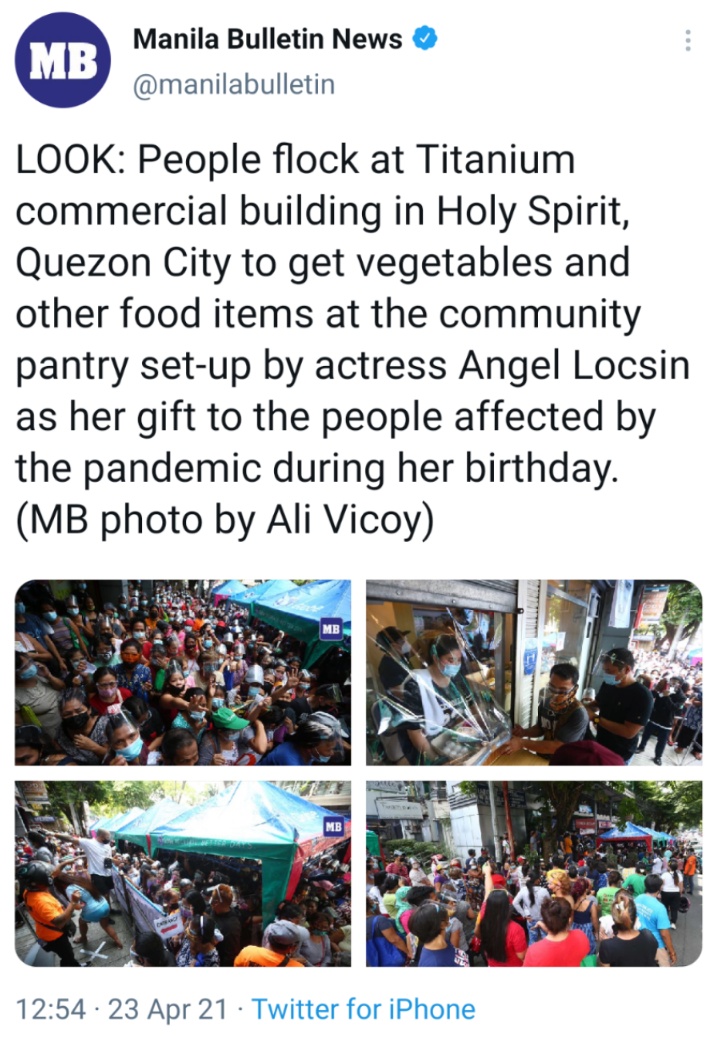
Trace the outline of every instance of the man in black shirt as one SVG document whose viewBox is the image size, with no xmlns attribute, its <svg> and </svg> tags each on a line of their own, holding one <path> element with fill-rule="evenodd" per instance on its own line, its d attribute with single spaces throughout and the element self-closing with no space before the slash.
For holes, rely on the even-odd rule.
<svg viewBox="0 0 715 1037">
<path fill-rule="evenodd" d="M 221 883 L 213 889 L 209 903 L 209 915 L 213 920 L 223 936 L 223 940 L 217 944 L 217 949 L 221 967 L 233 967 L 234 961 L 241 949 L 241 921 L 239 916 L 232 906 L 233 894 L 230 886 Z"/>
<path fill-rule="evenodd" d="M 600 659 L 604 677 L 594 703 L 587 708 L 597 727 L 597 742 L 622 757 L 625 763 L 629 763 L 638 746 L 638 737 L 648 722 L 653 708 L 653 694 L 634 678 L 635 658 L 629 650 L 624 648 L 614 648 Z"/>
</svg>

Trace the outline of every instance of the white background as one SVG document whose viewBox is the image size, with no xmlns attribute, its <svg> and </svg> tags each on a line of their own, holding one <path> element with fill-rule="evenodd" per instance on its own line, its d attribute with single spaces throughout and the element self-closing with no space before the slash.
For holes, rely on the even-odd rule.
<svg viewBox="0 0 715 1037">
<path fill-rule="evenodd" d="M 124 3 L 115 8 L 81 3 L 71 9 L 98 22 L 113 49 L 111 78 L 93 102 L 71 111 L 43 108 L 22 91 L 13 72 L 14 43 L 31 20 L 52 9 L 38 3 L 9 11 L 3 72 L 9 120 L 4 137 L 4 383 L 6 628 L 15 586 L 32 577 L 207 575 L 346 577 L 354 579 L 355 765 L 353 769 L 356 879 L 354 960 L 362 960 L 361 868 L 365 770 L 361 764 L 363 598 L 365 577 L 419 578 L 655 575 L 696 581 L 707 599 L 710 587 L 708 451 L 712 335 L 710 325 L 712 210 L 709 104 L 712 27 L 706 4 L 510 3 L 495 5 L 261 4 L 260 12 L 222 3 Z M 289 437 L 167 435 L 145 444 L 132 430 L 119 434 L 17 436 L 13 412 L 20 406 L 56 406 L 73 395 L 85 406 L 141 406 L 175 396 L 236 406 L 268 394 L 259 381 L 238 392 L 207 383 L 163 388 L 135 379 L 113 392 L 97 383 L 12 390 L 17 351 L 123 353 L 283 349 L 311 358 L 331 350 L 457 355 L 474 346 L 490 351 L 541 352 L 557 346 L 609 353 L 685 353 L 691 359 L 691 382 L 598 383 L 585 391 L 562 381 L 519 390 L 488 382 L 310 384 L 270 393 L 278 403 L 315 408 L 327 402 L 388 406 L 418 398 L 445 409 L 503 395 L 514 407 L 549 402 L 585 406 L 598 397 L 659 409 L 654 428 L 645 443 L 625 434 L 457 436 L 448 433 L 397 442 L 415 457 L 536 451 L 613 459 L 619 481 L 598 493 L 587 486 L 390 487 L 377 495 L 354 487 L 229 489 L 216 494 L 211 487 L 108 488 L 92 491 L 92 506 L 111 507 L 126 499 L 154 509 L 215 501 L 237 508 L 292 500 L 345 502 L 414 509 L 424 497 L 436 508 L 437 530 L 426 546 L 393 537 L 330 537 L 322 527 L 309 538 L 255 534 L 244 547 L 209 530 L 196 537 L 59 538 L 53 535 L 22 545 L 15 530 L 15 511 L 27 493 L 15 483 L 12 459 L 21 446 L 55 457 L 155 455 L 168 447 L 197 457 L 240 452 L 270 458 L 290 448 L 360 457 L 386 456 L 394 449 L 376 434 L 353 434 L 324 444 L 317 434 Z M 462 193 L 477 200 L 491 192 L 522 205 L 537 192 L 564 200 L 617 195 L 631 223 L 628 233 L 568 229 L 561 238 L 524 226 L 504 236 L 480 228 L 367 235 L 358 230 L 290 228 L 287 232 L 189 229 L 22 229 L 14 223 L 15 204 L 21 199 L 213 197 L 221 190 L 266 198 L 325 192 L 356 200 Z M 124 296 L 184 303 L 198 293 L 246 301 L 333 302 L 391 296 L 409 305 L 443 302 L 598 302 L 602 295 L 643 307 L 636 333 L 488 332 L 330 332 L 27 332 L 13 324 L 16 305 L 57 294 L 66 302 L 111 302 Z M 536 252 L 616 249 L 626 238 L 631 245 L 632 277 L 580 285 L 562 279 L 419 283 L 410 289 L 386 281 L 287 287 L 276 278 L 257 287 L 232 277 L 217 288 L 191 280 L 24 281 L 15 274 L 14 255 L 26 243 L 51 252 L 149 251 L 158 258 L 171 243 L 237 252 L 246 247 L 285 256 L 295 251 L 469 251 L 483 244 Z M 200 177 L 121 177 L 15 177 L 16 144 L 117 142 L 131 156 L 140 141 L 183 150 L 227 147 L 232 142 L 267 153 L 282 139 L 319 149 L 345 142 L 364 153 L 430 141 L 477 149 L 571 150 L 577 158 L 574 177 L 542 177 L 260 178 L 225 177 L 213 187 Z M 426 989 L 417 973 L 370 973 L 369 996 L 359 968 L 324 977 L 286 972 L 278 986 L 265 976 L 230 982 L 219 974 L 181 984 L 187 1000 L 211 994 L 245 1006 L 256 991 L 329 999 L 362 990 L 364 1000 L 419 994 L 493 1006 L 492 1027 L 542 1020 L 543 979 L 518 976 L 522 1010 L 503 1006 L 515 987 L 508 972 L 463 973 Z M 403 50 L 379 52 L 132 51 L 133 27 L 183 32 L 199 24 L 224 36 L 225 26 L 329 29 L 402 32 Z M 226 97 L 134 99 L 131 86 L 137 74 L 204 76 L 223 71 L 259 75 L 318 73 L 336 80 L 334 97 Z M 9 916 L 2 947 L 17 996 L 84 996 L 94 1004 L 112 996 L 177 995 L 137 969 L 120 985 L 117 972 L 92 973 L 92 980 L 29 972 L 14 958 Z M 673 973 L 664 982 L 648 974 L 616 992 L 619 1028 L 640 1021 L 644 1004 L 658 1004 L 662 1024 L 679 1017 L 686 991 Z M 560 985 L 558 1017 L 565 1020 L 591 996 L 600 1010 L 611 1006 L 606 972 L 589 972 Z M 424 23 L 435 26 L 440 42 L 426 54 L 411 46 L 412 31 Z M 696 998 L 710 947 L 705 923 L 705 954 L 685 977 Z M 45 504 L 55 499 L 54 489 L 36 486 L 31 497 Z M 5 812 L 11 825 L 11 774 L 6 774 Z M 1 874 L 10 888 L 9 846 Z M 693 50 L 685 53 L 685 29 L 691 29 Z M 490 780 L 509 776 L 503 768 L 490 770 Z"/>
</svg>

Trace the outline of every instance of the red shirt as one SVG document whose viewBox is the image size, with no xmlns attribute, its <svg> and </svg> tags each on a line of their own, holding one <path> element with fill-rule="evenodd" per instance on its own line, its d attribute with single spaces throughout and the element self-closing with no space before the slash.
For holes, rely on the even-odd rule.
<svg viewBox="0 0 715 1037">
<path fill-rule="evenodd" d="M 122 703 L 132 696 L 132 692 L 125 688 L 121 687 L 117 689 L 121 697 L 121 703 L 114 701 L 110 703 L 103 701 L 101 697 L 97 694 L 90 697 L 89 701 L 91 706 L 99 715 L 104 716 L 110 713 L 115 713 L 120 711 Z"/>
<path fill-rule="evenodd" d="M 585 933 L 579 930 L 571 930 L 565 940 L 559 942 L 547 939 L 543 939 L 529 947 L 523 965 L 527 967 L 578 967 L 590 951 L 590 942 Z"/>
<path fill-rule="evenodd" d="M 506 937 L 506 961 L 495 961 L 487 956 L 487 959 L 489 967 L 521 967 L 525 962 L 516 955 L 525 953 L 527 946 L 527 939 L 523 927 L 516 922 L 510 921 L 508 925 Z"/>
</svg>

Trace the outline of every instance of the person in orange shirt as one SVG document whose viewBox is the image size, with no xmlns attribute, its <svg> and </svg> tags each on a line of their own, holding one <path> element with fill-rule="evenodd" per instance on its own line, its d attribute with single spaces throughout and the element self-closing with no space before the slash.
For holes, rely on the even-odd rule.
<svg viewBox="0 0 715 1037">
<path fill-rule="evenodd" d="M 58 955 L 61 967 L 84 967 L 75 958 L 67 929 L 74 913 L 82 910 L 83 906 L 78 894 L 74 894 L 66 907 L 49 891 L 51 879 L 48 869 L 38 862 L 32 862 L 21 867 L 17 874 L 23 894 L 23 900 L 35 924 L 36 935 L 44 948 Z"/>
<path fill-rule="evenodd" d="M 304 967 L 302 962 L 295 960 L 294 956 L 299 947 L 301 938 L 300 931 L 296 925 L 287 921 L 276 921 L 267 926 L 264 934 L 268 947 L 254 946 L 248 946 L 243 949 L 234 960 L 234 967 Z"/>
<path fill-rule="evenodd" d="M 683 868 L 684 882 L 684 891 L 692 895 L 694 892 L 694 878 L 697 872 L 697 858 L 695 854 L 691 853 L 688 857 Z"/>
</svg>

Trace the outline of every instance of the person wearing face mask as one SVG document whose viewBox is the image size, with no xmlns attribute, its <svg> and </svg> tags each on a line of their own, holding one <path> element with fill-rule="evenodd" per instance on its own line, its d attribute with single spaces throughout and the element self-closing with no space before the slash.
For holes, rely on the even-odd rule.
<svg viewBox="0 0 715 1037">
<path fill-rule="evenodd" d="M 196 688 L 205 694 L 211 710 L 223 707 L 226 701 L 225 681 L 223 675 L 223 670 L 227 664 L 227 659 L 222 659 L 213 649 L 201 651 L 198 658 L 199 668 L 193 675 Z"/>
<path fill-rule="evenodd" d="M 167 727 L 171 725 L 179 714 L 186 715 L 192 707 L 191 700 L 197 693 L 193 675 L 186 676 L 180 660 L 171 660 L 168 664 L 164 683 L 158 703 L 158 708 Z M 204 699 L 204 694 L 200 693 Z"/>
<path fill-rule="evenodd" d="M 45 599 L 41 604 L 41 619 L 45 625 L 44 630 L 45 636 L 51 640 L 61 657 L 73 648 L 79 648 L 84 655 L 88 654 L 85 643 L 75 622 L 68 616 L 59 617 L 57 604 L 51 599 Z M 62 662 L 59 667 L 63 673 L 67 672 L 66 664 Z"/>
<path fill-rule="evenodd" d="M 97 715 L 92 708 L 84 691 L 79 688 L 69 688 L 63 694 L 60 701 L 61 726 L 56 737 L 56 743 L 59 750 L 69 760 L 79 765 L 100 764 L 107 752 L 107 717 Z"/>
<path fill-rule="evenodd" d="M 384 690 L 388 693 L 396 689 L 400 689 L 404 682 L 410 675 L 410 659 L 412 650 L 407 638 L 408 630 L 403 631 L 393 626 L 389 626 L 378 632 L 375 638 L 376 643 L 383 653 L 378 668 L 378 675 Z"/>
<path fill-rule="evenodd" d="M 74 686 L 84 687 L 89 695 L 93 689 L 93 676 L 97 667 L 78 649 L 72 648 L 65 656 L 64 660 L 68 668 L 68 672 L 65 678 L 65 687 Z"/>
<path fill-rule="evenodd" d="M 151 672 L 148 667 L 141 662 L 142 654 L 140 642 L 134 638 L 130 638 L 122 643 L 120 651 L 121 663 L 111 668 L 121 687 L 126 688 L 133 694 L 149 702 L 149 693 L 153 687 Z"/>
<path fill-rule="evenodd" d="M 184 647 L 183 654 L 181 658 L 182 665 L 186 676 L 195 675 L 200 669 L 200 665 L 198 660 L 199 654 L 198 640 L 189 627 L 185 630 Z"/>
<path fill-rule="evenodd" d="M 142 739 L 139 724 L 126 710 L 107 717 L 108 752 L 102 763 L 109 766 L 146 766 L 147 762 L 149 749 Z"/>
<path fill-rule="evenodd" d="M 43 639 L 42 626 L 38 618 L 27 613 L 25 604 L 18 595 L 15 602 L 15 645 L 16 651 L 22 651 L 33 661 L 54 667 L 59 672 L 60 657 L 50 640 L 48 646 Z"/>
<path fill-rule="evenodd" d="M 635 660 L 632 652 L 625 648 L 614 648 L 600 659 L 603 675 L 603 681 L 593 704 L 588 706 L 589 713 L 597 727 L 597 742 L 621 756 L 625 763 L 629 763 L 638 746 L 638 737 L 646 726 L 653 710 L 654 701 L 652 693 L 634 678 Z"/>
<path fill-rule="evenodd" d="M 210 895 L 209 906 L 209 915 L 223 936 L 223 940 L 217 946 L 221 967 L 232 967 L 235 959 L 240 952 L 242 944 L 242 925 L 240 915 L 233 907 L 233 892 L 229 884 L 221 883 L 214 887 Z"/>
<path fill-rule="evenodd" d="M 89 698 L 89 703 L 94 712 L 101 716 L 104 716 L 120 712 L 125 701 L 133 696 L 128 689 L 120 687 L 112 669 L 106 666 L 97 668 L 93 676 L 93 686 Z"/>
<path fill-rule="evenodd" d="M 300 721 L 294 733 L 286 738 L 284 742 L 276 747 L 258 762 L 257 766 L 291 766 L 312 765 L 320 763 L 330 763 L 338 747 L 334 730 L 326 724 L 311 716 L 304 716 Z"/>
<path fill-rule="evenodd" d="M 524 749 L 549 757 L 567 743 L 579 741 L 584 738 L 588 730 L 589 718 L 587 710 L 577 699 L 579 676 L 577 667 L 568 663 L 557 663 L 551 670 L 543 701 L 539 704 L 536 724 L 526 730 L 517 724 L 513 729 L 512 738 L 501 750 L 502 755 L 509 755 Z"/>
<path fill-rule="evenodd" d="M 107 632 L 99 635 L 94 656 L 96 665 L 109 667 L 121 664 L 121 657 L 115 650 L 113 639 L 111 633 Z"/>
<path fill-rule="evenodd" d="M 200 745 L 199 765 L 227 766 L 251 765 L 267 751 L 267 741 L 263 724 L 259 718 L 260 706 L 248 713 L 246 719 L 236 716 L 228 707 L 223 707 L 212 714 L 213 730 L 206 733 Z"/>
<path fill-rule="evenodd" d="M 51 674 L 45 665 L 34 661 L 25 652 L 16 652 L 15 697 L 16 723 L 37 724 L 51 738 L 56 737 L 61 725 L 59 702 L 59 695 L 64 689 L 64 682 Z"/>
<path fill-rule="evenodd" d="M 194 735 L 199 745 L 205 733 L 209 728 L 208 707 L 205 696 L 201 693 L 194 693 L 182 701 L 185 706 L 188 702 L 188 709 L 177 711 L 171 725 L 173 730 L 177 728 L 190 730 Z"/>
</svg>

